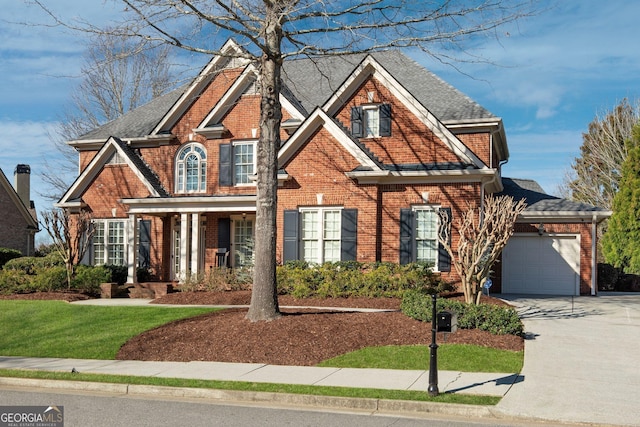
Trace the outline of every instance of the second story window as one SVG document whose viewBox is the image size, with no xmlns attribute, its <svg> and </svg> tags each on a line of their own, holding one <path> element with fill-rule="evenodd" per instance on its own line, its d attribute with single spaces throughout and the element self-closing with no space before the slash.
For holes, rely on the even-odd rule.
<svg viewBox="0 0 640 427">
<path fill-rule="evenodd" d="M 238 141 L 231 144 L 220 144 L 219 184 L 222 186 L 247 185 L 254 185 L 252 178 L 256 171 L 256 141 Z"/>
<path fill-rule="evenodd" d="M 176 193 L 206 192 L 206 179 L 207 157 L 205 148 L 200 143 L 189 143 L 179 150 L 176 160 Z"/>
<path fill-rule="evenodd" d="M 374 138 L 391 136 L 391 108 L 390 104 L 372 104 L 355 107 L 352 107 L 351 114 L 351 129 L 353 137 L 362 138 Z"/>
</svg>

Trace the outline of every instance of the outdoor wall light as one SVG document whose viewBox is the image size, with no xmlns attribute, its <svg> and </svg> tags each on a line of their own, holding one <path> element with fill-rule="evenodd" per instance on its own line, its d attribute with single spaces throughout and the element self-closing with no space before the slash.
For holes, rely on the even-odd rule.
<svg viewBox="0 0 640 427">
<path fill-rule="evenodd" d="M 540 223 L 538 227 L 538 233 L 541 237 L 545 232 L 545 228 L 543 223 Z"/>
</svg>

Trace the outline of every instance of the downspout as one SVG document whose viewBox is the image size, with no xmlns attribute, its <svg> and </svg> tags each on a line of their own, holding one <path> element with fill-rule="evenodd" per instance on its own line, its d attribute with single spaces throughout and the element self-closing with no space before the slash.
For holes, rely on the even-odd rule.
<svg viewBox="0 0 640 427">
<path fill-rule="evenodd" d="M 592 263 L 591 292 L 591 296 L 596 296 L 597 284 L 597 216 L 595 213 L 592 217 Z"/>
</svg>

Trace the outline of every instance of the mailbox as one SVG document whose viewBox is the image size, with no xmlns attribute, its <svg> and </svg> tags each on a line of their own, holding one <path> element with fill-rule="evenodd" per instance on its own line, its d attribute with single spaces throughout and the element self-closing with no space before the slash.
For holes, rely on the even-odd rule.
<svg viewBox="0 0 640 427">
<path fill-rule="evenodd" d="M 457 331 L 457 314 L 452 312 L 446 311 L 442 311 L 437 314 L 437 332 L 448 332 L 452 333 Z"/>
</svg>

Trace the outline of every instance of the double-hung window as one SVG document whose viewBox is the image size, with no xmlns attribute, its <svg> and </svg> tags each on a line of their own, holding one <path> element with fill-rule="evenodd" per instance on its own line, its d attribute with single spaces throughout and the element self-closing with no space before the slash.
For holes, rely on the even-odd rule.
<svg viewBox="0 0 640 427">
<path fill-rule="evenodd" d="M 413 262 L 422 262 L 430 264 L 437 271 L 450 271 L 450 256 L 439 242 L 438 237 L 442 226 L 450 229 L 451 219 L 451 209 L 429 205 L 422 205 L 400 210 L 400 263 L 405 264 Z M 443 222 L 442 217 L 449 218 Z"/>
<path fill-rule="evenodd" d="M 255 168 L 255 143 L 251 142 L 250 143 L 245 142 L 241 143 L 237 143 L 233 145 L 233 157 L 234 183 L 237 185 L 248 184 L 252 183 L 251 178 L 254 174 Z"/>
<path fill-rule="evenodd" d="M 97 220 L 94 222 L 93 249 L 93 261 L 94 265 L 126 265 L 126 251 L 125 220 Z"/>
<path fill-rule="evenodd" d="M 256 141 L 237 141 L 230 144 L 221 144 L 219 158 L 219 185 L 224 186 L 247 185 L 254 185 L 253 178 L 256 171 Z"/>
<path fill-rule="evenodd" d="M 341 209 L 333 208 L 320 208 L 318 209 L 305 209 L 301 211 L 301 227 L 302 259 L 308 262 L 317 263 L 341 261 Z"/>
<path fill-rule="evenodd" d="M 188 143 L 179 150 L 176 160 L 176 193 L 183 193 L 206 192 L 206 179 L 207 157 L 205 148 L 200 143 Z"/>
<path fill-rule="evenodd" d="M 357 259 L 358 210 L 341 207 L 322 207 L 304 207 L 293 210 L 285 210 L 283 217 L 283 261 L 302 260 L 312 263 L 318 263 L 344 261 L 352 261 Z"/>
<path fill-rule="evenodd" d="M 391 104 L 368 104 L 351 108 L 351 132 L 354 137 L 363 138 L 374 138 L 391 136 Z"/>
</svg>

